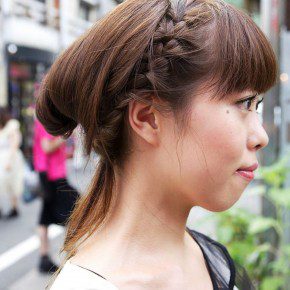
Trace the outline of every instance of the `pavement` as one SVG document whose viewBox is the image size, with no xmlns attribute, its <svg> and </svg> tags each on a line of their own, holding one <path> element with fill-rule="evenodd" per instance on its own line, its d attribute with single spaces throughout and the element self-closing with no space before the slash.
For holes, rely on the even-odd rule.
<svg viewBox="0 0 290 290">
<path fill-rule="evenodd" d="M 39 256 L 39 243 L 37 231 L 37 225 L 41 204 L 41 200 L 38 198 L 29 203 L 20 202 L 20 217 L 12 220 L 6 220 L 0 219 L 0 231 L 1 235 L 0 244 L 0 290 L 37 290 L 44 289 L 51 278 L 51 275 L 40 274 L 37 269 Z M 73 165 L 70 159 L 67 164 L 69 182 L 82 193 L 85 192 L 93 175 L 96 164 L 96 160 L 90 160 L 87 165 L 77 169 Z M 64 228 L 56 225 L 49 226 L 50 246 L 50 251 L 55 262 L 60 263 L 60 258 L 59 253 L 63 242 L 64 234 Z"/>
</svg>

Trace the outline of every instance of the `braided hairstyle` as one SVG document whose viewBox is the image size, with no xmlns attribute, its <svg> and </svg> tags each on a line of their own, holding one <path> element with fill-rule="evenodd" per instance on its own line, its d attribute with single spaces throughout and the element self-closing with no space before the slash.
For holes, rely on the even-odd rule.
<svg viewBox="0 0 290 290">
<path fill-rule="evenodd" d="M 204 83 L 215 89 L 215 96 L 223 97 L 232 92 L 251 89 L 261 93 L 266 91 L 275 83 L 277 70 L 275 56 L 269 43 L 261 31 L 247 15 L 221 0 L 127 0 L 98 22 L 85 34 L 60 55 L 43 81 L 41 92 L 37 101 L 36 111 L 37 117 L 45 127 L 47 131 L 53 135 L 69 136 L 79 123 L 82 128 L 85 138 L 85 146 L 87 153 L 94 151 L 100 156 L 100 162 L 87 195 L 83 196 L 76 206 L 68 225 L 68 230 L 64 246 L 68 258 L 74 255 L 79 244 L 92 234 L 105 220 L 113 203 L 113 192 L 116 171 L 130 152 L 130 137 L 128 131 L 128 104 L 133 100 L 152 104 L 152 96 L 160 99 L 164 105 L 157 107 L 161 110 L 174 112 L 177 120 L 184 122 L 184 110 L 197 89 Z"/>
</svg>

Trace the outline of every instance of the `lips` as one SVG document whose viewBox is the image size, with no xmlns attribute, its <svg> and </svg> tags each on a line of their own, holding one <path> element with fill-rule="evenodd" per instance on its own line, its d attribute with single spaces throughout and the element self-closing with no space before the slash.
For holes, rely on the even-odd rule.
<svg viewBox="0 0 290 290">
<path fill-rule="evenodd" d="M 253 170 L 254 172 L 258 167 L 258 163 L 256 163 L 248 167 L 239 168 L 236 172 L 237 174 L 248 181 L 250 181 L 254 179 L 254 174 Z"/>
<path fill-rule="evenodd" d="M 238 169 L 238 170 L 245 171 L 255 171 L 258 167 L 259 166 L 258 163 L 254 163 L 254 164 L 248 167 L 246 167 Z"/>
</svg>

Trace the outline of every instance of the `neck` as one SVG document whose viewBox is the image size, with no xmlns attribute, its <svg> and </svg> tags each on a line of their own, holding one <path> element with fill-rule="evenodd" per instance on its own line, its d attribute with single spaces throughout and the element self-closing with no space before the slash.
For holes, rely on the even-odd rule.
<svg viewBox="0 0 290 290">
<path fill-rule="evenodd" d="M 165 261 L 164 263 L 168 265 L 174 265 L 179 261 L 183 264 L 189 248 L 189 236 L 186 232 L 186 223 L 191 207 L 187 205 L 182 199 L 179 192 L 172 190 L 174 185 L 170 183 L 170 178 L 160 178 L 157 171 L 158 167 L 153 164 L 148 168 L 148 164 L 139 158 L 135 163 L 130 162 L 130 168 L 123 169 L 121 175 L 116 174 L 116 180 L 114 192 L 115 200 L 111 211 L 103 226 L 99 227 L 96 231 L 82 246 L 75 260 L 76 264 L 85 265 L 91 269 L 105 273 L 109 278 L 112 271 L 112 263 L 116 269 L 122 269 L 126 266 L 133 269 L 139 265 L 147 266 L 151 269 L 159 261 Z M 191 246 L 192 248 L 192 239 L 190 239 Z M 91 259 L 95 256 L 98 259 Z M 143 169 L 141 164 L 145 164 Z"/>
<path fill-rule="evenodd" d="M 138 162 L 128 170 L 124 170 L 122 176 L 117 176 L 116 181 L 115 194 L 116 198 L 112 212 L 109 216 L 104 228 L 107 233 L 113 233 L 114 239 L 118 240 L 120 245 L 133 243 L 135 247 L 140 247 L 151 252 L 155 249 L 164 249 L 180 247 L 184 247 L 186 223 L 190 208 L 185 206 L 177 192 L 172 192 L 167 186 L 169 180 L 162 180 L 158 179 L 158 175 L 150 170 L 142 170 Z"/>
</svg>

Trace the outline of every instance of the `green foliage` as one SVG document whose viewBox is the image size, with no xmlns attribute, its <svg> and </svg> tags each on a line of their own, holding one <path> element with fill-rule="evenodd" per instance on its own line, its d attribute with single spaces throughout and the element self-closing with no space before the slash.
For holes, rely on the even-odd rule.
<svg viewBox="0 0 290 290">
<path fill-rule="evenodd" d="M 217 235 L 220 242 L 226 245 L 235 262 L 245 267 L 251 279 L 258 288 L 262 290 L 272 290 L 285 289 L 283 286 L 290 275 L 289 260 L 290 262 L 290 245 L 284 242 L 283 229 L 287 226 L 283 217 L 283 213 L 285 209 L 290 210 L 290 188 L 283 187 L 286 178 L 290 168 L 287 166 L 289 159 L 288 157 L 282 159 L 270 166 L 259 169 L 259 176 L 264 183 L 253 187 L 246 192 L 249 196 L 258 195 L 262 196 L 267 199 L 275 208 L 276 217 L 275 218 L 249 213 L 246 209 L 233 208 L 230 210 L 214 216 L 217 217 Z M 270 230 L 274 231 L 278 238 L 278 242 L 273 245 L 263 239 Z M 274 259 L 269 260 L 270 254 Z"/>
<path fill-rule="evenodd" d="M 261 290 L 270 290 L 281 289 L 281 288 L 283 285 L 283 277 L 266 277 L 261 284 Z"/>
</svg>

